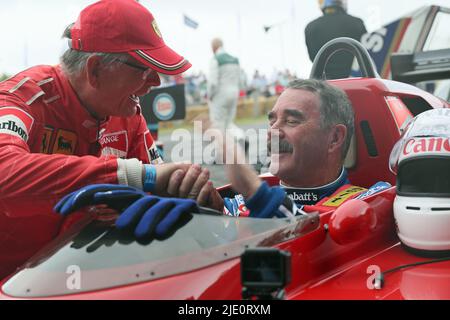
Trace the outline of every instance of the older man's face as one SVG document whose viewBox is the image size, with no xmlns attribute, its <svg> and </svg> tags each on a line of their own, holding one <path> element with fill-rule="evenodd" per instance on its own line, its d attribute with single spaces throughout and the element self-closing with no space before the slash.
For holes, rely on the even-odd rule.
<svg viewBox="0 0 450 320">
<path fill-rule="evenodd" d="M 155 72 L 149 72 L 148 76 L 144 77 L 144 71 L 122 63 L 113 62 L 117 64 L 116 68 L 111 70 L 105 67 L 101 69 L 99 76 L 101 84 L 98 88 L 96 96 L 97 102 L 97 110 L 100 110 L 102 116 L 108 116 L 129 117 L 135 115 L 139 101 L 138 97 L 147 94 L 153 86 L 159 86 L 160 82 L 159 75 Z M 128 62 L 143 69 L 148 68 L 139 62 L 130 58 Z"/>
<path fill-rule="evenodd" d="M 305 90 L 297 89 L 287 89 L 280 96 L 272 110 L 268 115 L 270 128 L 269 133 L 269 141 L 274 141 L 279 140 L 279 154 L 275 143 L 271 147 L 272 150 L 270 171 L 288 185 L 299 187 L 313 187 L 315 174 L 315 170 L 320 170 L 327 156 L 328 135 L 326 131 L 321 128 L 320 111 L 320 99 L 316 94 Z"/>
</svg>

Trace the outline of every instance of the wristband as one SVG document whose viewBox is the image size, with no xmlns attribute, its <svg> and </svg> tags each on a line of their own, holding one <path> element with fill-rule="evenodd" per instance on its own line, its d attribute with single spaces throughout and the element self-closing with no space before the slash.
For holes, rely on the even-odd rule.
<svg viewBox="0 0 450 320">
<path fill-rule="evenodd" d="M 148 165 L 148 164 L 144 166 L 145 170 L 145 175 L 143 183 L 143 191 L 148 192 L 154 191 L 152 190 L 154 189 L 156 182 L 156 169 L 154 165 Z"/>
</svg>

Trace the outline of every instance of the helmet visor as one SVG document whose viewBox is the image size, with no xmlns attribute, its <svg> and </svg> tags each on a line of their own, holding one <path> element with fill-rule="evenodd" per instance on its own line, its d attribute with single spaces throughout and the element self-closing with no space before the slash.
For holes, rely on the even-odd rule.
<svg viewBox="0 0 450 320">
<path fill-rule="evenodd" d="M 431 157 L 415 158 L 402 162 L 398 169 L 397 190 L 397 194 L 403 196 L 441 197 L 450 197 L 450 156 L 439 156 L 437 157 Z"/>
</svg>

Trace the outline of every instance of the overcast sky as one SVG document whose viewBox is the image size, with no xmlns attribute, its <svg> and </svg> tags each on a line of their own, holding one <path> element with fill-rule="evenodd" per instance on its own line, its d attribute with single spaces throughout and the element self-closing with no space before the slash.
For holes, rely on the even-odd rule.
<svg viewBox="0 0 450 320">
<path fill-rule="evenodd" d="M 224 41 L 226 50 L 239 57 L 242 66 L 250 76 L 254 70 L 258 69 L 269 76 L 275 70 L 289 69 L 304 77 L 308 76 L 311 66 L 304 43 L 303 30 L 307 23 L 321 15 L 316 0 L 140 0 L 154 15 L 166 42 L 193 63 L 191 72 L 206 71 L 211 57 L 210 40 L 215 37 L 221 37 Z M 15 0 L 0 0 L 0 72 L 12 74 L 35 64 L 56 64 L 63 46 L 60 37 L 66 25 L 75 20 L 79 12 L 87 5 L 96 1 L 82 0 Z M 435 4 L 450 7 L 450 0 L 349 0 L 349 13 L 364 18 L 368 31 L 372 31 L 422 6 Z M 183 13 L 200 23 L 196 30 L 186 27 L 183 23 Z M 275 25 L 267 34 L 263 29 L 264 25 Z"/>
</svg>

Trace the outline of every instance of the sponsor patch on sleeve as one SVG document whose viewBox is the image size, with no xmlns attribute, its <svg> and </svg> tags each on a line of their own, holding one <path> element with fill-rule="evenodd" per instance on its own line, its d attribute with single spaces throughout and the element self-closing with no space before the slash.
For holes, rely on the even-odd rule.
<svg viewBox="0 0 450 320">
<path fill-rule="evenodd" d="M 49 153 L 50 149 L 50 144 L 52 139 L 53 131 L 54 133 L 54 128 L 49 126 L 45 126 L 44 129 L 42 136 L 41 145 L 41 150 L 40 148 L 41 153 Z"/>
<path fill-rule="evenodd" d="M 149 131 L 146 131 L 144 135 L 144 139 L 145 147 L 148 153 L 149 161 L 150 163 L 154 164 L 158 164 L 163 162 L 155 142 L 153 140 Z"/>
<path fill-rule="evenodd" d="M 77 141 L 77 135 L 73 132 L 66 130 L 59 129 L 56 136 L 54 146 L 53 144 L 53 149 L 52 153 L 54 154 L 58 153 L 59 154 L 63 154 L 70 155 L 74 154 Z"/>
<path fill-rule="evenodd" d="M 229 198 L 225 197 L 224 200 L 224 212 L 223 210 L 224 215 L 234 216 L 238 217 L 239 216 L 249 216 L 250 212 L 247 208 L 245 204 L 245 201 L 242 195 L 238 194 L 233 198 Z"/>
<path fill-rule="evenodd" d="M 29 136 L 34 120 L 32 116 L 18 107 L 2 107 L 0 110 L 0 134 L 7 134 L 15 136 L 20 138 L 26 142 L 28 141 Z"/>
<path fill-rule="evenodd" d="M 102 134 L 99 140 L 99 142 L 102 148 L 101 155 L 114 155 L 120 158 L 126 158 L 128 150 L 128 141 L 127 132 L 124 130 L 120 131 L 106 134 Z"/>
</svg>

